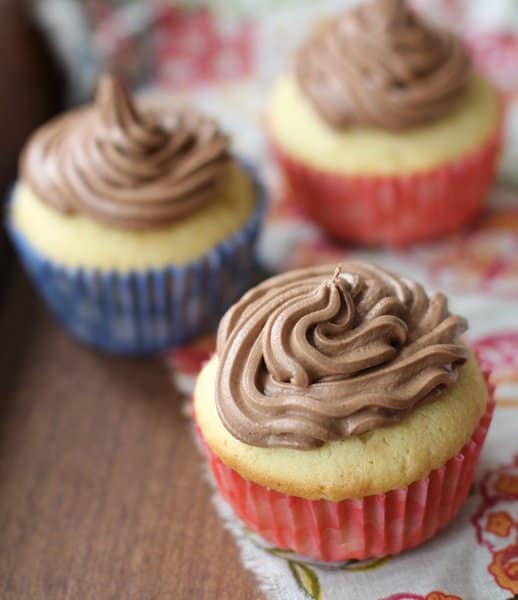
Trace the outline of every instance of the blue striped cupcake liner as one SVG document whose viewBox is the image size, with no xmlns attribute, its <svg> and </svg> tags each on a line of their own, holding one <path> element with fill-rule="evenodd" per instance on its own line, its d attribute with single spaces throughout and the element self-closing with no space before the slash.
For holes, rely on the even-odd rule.
<svg viewBox="0 0 518 600">
<path fill-rule="evenodd" d="M 222 315 L 254 282 L 258 273 L 255 248 L 266 206 L 265 191 L 251 168 L 245 167 L 254 180 L 257 191 L 256 206 L 250 218 L 240 229 L 199 258 L 184 265 L 124 273 L 82 268 L 73 268 L 58 264 L 37 251 L 13 225 L 8 216 L 7 229 L 22 262 L 33 283 L 57 319 L 69 333 L 82 342 L 107 352 L 130 355 L 142 355 L 159 352 L 175 346 L 184 344 L 202 335 L 215 330 Z"/>
</svg>

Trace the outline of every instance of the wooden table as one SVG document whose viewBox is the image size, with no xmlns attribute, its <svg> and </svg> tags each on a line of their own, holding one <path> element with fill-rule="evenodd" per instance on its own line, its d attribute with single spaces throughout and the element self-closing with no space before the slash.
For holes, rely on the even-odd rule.
<svg viewBox="0 0 518 600">
<path fill-rule="evenodd" d="M 202 463 L 165 367 L 157 361 L 108 357 L 79 346 L 65 335 L 52 320 L 20 272 L 14 272 L 0 293 L 0 332 L 1 336 L 0 387 L 0 599 L 5 600 L 61 599 L 110 600 L 252 599 L 261 597 L 252 575 L 242 567 L 233 539 L 223 528 L 211 504 L 209 487 L 203 478 Z"/>
</svg>

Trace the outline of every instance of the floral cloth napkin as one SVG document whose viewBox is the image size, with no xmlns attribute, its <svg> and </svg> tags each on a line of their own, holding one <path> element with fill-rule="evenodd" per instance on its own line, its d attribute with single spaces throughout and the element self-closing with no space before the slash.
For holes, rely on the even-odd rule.
<svg viewBox="0 0 518 600">
<path fill-rule="evenodd" d="M 243 564 L 254 573 L 268 598 L 283 600 L 315 598 L 330 600 L 505 600 L 518 597 L 518 5 L 511 0 L 419 0 L 415 2 L 437 19 L 448 20 L 461 29 L 479 66 L 504 90 L 507 107 L 507 135 L 499 186 L 494 190 L 487 213 L 470 227 L 443 240 L 398 251 L 366 250 L 335 245 L 304 219 L 284 193 L 261 133 L 261 116 L 268 86 L 285 63 L 278 58 L 288 56 L 317 19 L 342 9 L 348 0 L 295 1 L 273 2 L 223 0 L 211 3 L 212 9 L 192 1 L 189 10 L 181 10 L 177 4 L 154 15 L 161 33 L 155 45 L 154 87 L 181 89 L 191 87 L 189 95 L 205 110 L 215 115 L 234 136 L 237 152 L 252 160 L 271 189 L 271 208 L 259 250 L 262 267 L 271 272 L 352 257 L 370 260 L 424 282 L 430 290 L 439 289 L 449 295 L 452 310 L 469 318 L 468 340 L 477 350 L 495 385 L 497 406 L 472 493 L 457 519 L 433 540 L 398 557 L 362 562 L 347 562 L 332 570 L 304 561 L 286 551 L 270 547 L 246 530 L 233 516 L 228 506 L 215 494 L 215 505 L 239 544 Z M 168 355 L 178 386 L 189 396 L 199 367 L 214 349 L 214 338 L 208 337 Z"/>
<path fill-rule="evenodd" d="M 467 316 L 470 326 L 468 339 L 477 351 L 484 367 L 492 371 L 491 380 L 495 384 L 496 408 L 473 488 L 466 504 L 455 521 L 434 539 L 420 547 L 393 558 L 360 562 L 350 561 L 330 570 L 321 565 L 311 564 L 288 552 L 270 546 L 249 531 L 234 517 L 230 507 L 214 492 L 214 502 L 226 526 L 236 538 L 244 565 L 254 572 L 268 599 L 285 600 L 310 598 L 332 600 L 518 600 L 518 210 L 512 204 L 518 193 L 498 190 L 492 199 L 492 210 L 471 229 L 442 242 L 404 252 L 361 252 L 332 246 L 313 229 L 292 215 L 284 223 L 284 211 L 271 214 L 264 238 L 264 249 L 284 248 L 284 252 L 263 253 L 273 267 L 275 258 L 282 268 L 335 260 L 348 256 L 367 258 L 426 282 L 428 287 L 448 291 L 453 311 Z M 177 385 L 188 395 L 192 392 L 195 376 L 214 348 L 214 337 L 209 336 L 188 347 L 177 349 L 169 355 Z"/>
</svg>

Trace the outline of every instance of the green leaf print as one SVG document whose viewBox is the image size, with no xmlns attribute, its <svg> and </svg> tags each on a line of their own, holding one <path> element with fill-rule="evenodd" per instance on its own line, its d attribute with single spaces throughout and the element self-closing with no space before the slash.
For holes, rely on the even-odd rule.
<svg viewBox="0 0 518 600">
<path fill-rule="evenodd" d="M 322 600 L 322 592 L 319 580 L 314 571 L 304 564 L 299 562 L 289 560 L 288 563 L 290 569 L 299 587 L 307 596 L 309 598 L 313 600 Z"/>
<path fill-rule="evenodd" d="M 290 550 L 286 549 L 282 549 L 273 547 L 274 548 L 265 548 L 266 551 L 274 556 L 282 558 L 289 558 L 291 554 L 293 556 L 294 552 Z"/>
<path fill-rule="evenodd" d="M 374 570 L 382 566 L 386 563 L 392 559 L 389 555 L 385 557 L 381 558 L 370 559 L 358 561 L 359 560 L 351 560 L 347 562 L 341 567 L 343 570 L 356 572 L 359 571 L 365 571 Z"/>
</svg>

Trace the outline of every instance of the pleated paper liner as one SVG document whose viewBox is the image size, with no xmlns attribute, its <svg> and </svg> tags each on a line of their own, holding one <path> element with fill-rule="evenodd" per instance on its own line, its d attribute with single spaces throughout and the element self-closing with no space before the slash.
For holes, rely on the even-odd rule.
<svg viewBox="0 0 518 600">
<path fill-rule="evenodd" d="M 240 519 L 252 530 L 277 547 L 293 551 L 300 555 L 319 561 L 336 562 L 354 559 L 360 560 L 397 554 L 420 544 L 431 538 L 454 518 L 467 496 L 473 482 L 475 470 L 494 410 L 494 402 L 491 396 L 487 409 L 469 442 L 443 466 L 430 472 L 426 478 L 417 481 L 402 489 L 391 490 L 383 494 L 339 501 L 318 500 L 314 501 L 284 494 L 249 481 L 227 466 L 203 443 L 218 490 Z"/>
<path fill-rule="evenodd" d="M 183 265 L 125 273 L 68 267 L 55 262 L 37 251 L 31 244 L 13 225 L 8 216 L 7 227 L 19 256 L 33 283 L 54 315 L 67 331 L 82 342 L 108 352 L 132 355 L 155 353 L 190 341 L 215 329 L 222 315 L 254 283 L 257 271 L 255 246 L 265 212 L 265 192 L 250 168 L 246 167 L 256 184 L 257 196 L 255 209 L 242 227 L 200 258 Z"/>
<path fill-rule="evenodd" d="M 501 122 L 483 145 L 459 158 L 427 171 L 391 176 L 359 176 L 334 174 L 308 166 L 290 156 L 271 140 L 272 149 L 284 174 L 290 198 L 299 205 L 307 216 L 333 237 L 343 241 L 370 245 L 403 246 L 411 243 L 433 239 L 458 229 L 472 220 L 483 211 L 490 188 L 494 180 L 501 144 Z"/>
</svg>

